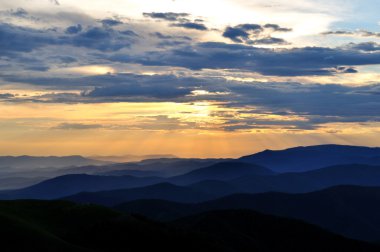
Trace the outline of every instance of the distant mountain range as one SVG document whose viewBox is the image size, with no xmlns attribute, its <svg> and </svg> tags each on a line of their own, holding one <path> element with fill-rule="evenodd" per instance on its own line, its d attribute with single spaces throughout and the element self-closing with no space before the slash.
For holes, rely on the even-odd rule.
<svg viewBox="0 0 380 252">
<path fill-rule="evenodd" d="M 139 178 L 131 176 L 119 176 L 115 177 L 109 176 L 97 176 L 80 174 L 82 175 L 67 175 L 47 180 L 35 185 L 22 189 L 6 191 L 0 192 L 0 199 L 54 199 L 85 191 L 89 192 L 94 191 L 112 190 L 116 189 L 138 187 L 145 186 L 157 183 L 161 181 L 161 179 L 155 177 Z"/>
<path fill-rule="evenodd" d="M 267 150 L 252 155 L 241 157 L 240 160 L 269 168 L 274 171 L 282 173 L 285 172 L 297 172 L 308 171 L 329 166 L 348 164 L 357 164 L 380 165 L 380 148 L 363 147 L 357 146 L 333 145 L 317 145 L 319 146 L 298 147 L 282 150 Z"/>
<path fill-rule="evenodd" d="M 23 189 L 0 192 L 0 199 L 23 199 L 27 198 L 44 199 L 55 199 L 83 192 L 91 192 L 91 199 L 96 198 L 97 192 L 106 191 L 105 194 L 114 194 L 113 190 L 124 189 L 125 193 L 129 188 L 140 187 L 141 195 L 150 196 L 150 188 L 146 193 L 144 186 L 148 186 L 159 183 L 169 183 L 193 189 L 197 186 L 196 191 L 199 193 L 205 193 L 214 197 L 219 197 L 234 193 L 258 193 L 274 191 L 279 192 L 299 193 L 315 191 L 334 186 L 341 185 L 376 186 L 380 186 L 380 167 L 376 166 L 358 165 L 348 165 L 334 166 L 307 172 L 276 174 L 267 169 L 260 166 L 238 162 L 225 162 L 192 171 L 183 175 L 169 178 L 155 177 L 111 176 L 87 175 L 82 174 L 76 175 L 66 175 L 47 180 L 40 183 Z M 129 201 L 129 196 L 124 199 L 118 194 L 118 201 Z M 92 202 L 85 199 L 86 194 L 81 194 L 81 200 L 88 202 Z M 165 195 L 164 191 L 156 195 Z M 101 203 L 101 200 L 93 202 Z M 166 199 L 164 196 L 160 199 Z"/>
<path fill-rule="evenodd" d="M 278 151 L 266 151 L 237 159 L 190 159 L 168 158 L 152 159 L 129 163 L 110 163 L 78 157 L 2 157 L 3 165 L 13 165 L 11 169 L 0 165 L 0 188 L 11 189 L 0 191 L 0 199 L 7 200 L 21 199 L 66 200 L 82 204 L 73 206 L 81 208 L 91 204 L 107 206 L 128 214 L 137 214 L 161 221 L 166 221 L 171 227 L 210 234 L 218 240 L 211 243 L 223 244 L 219 251 L 245 251 L 238 241 L 250 248 L 263 249 L 261 242 L 267 239 L 267 229 L 263 230 L 264 236 L 256 236 L 250 232 L 250 226 L 245 226 L 241 214 L 248 220 L 254 220 L 257 213 L 243 211 L 239 209 L 255 210 L 267 214 L 296 219 L 310 223 L 347 237 L 367 241 L 380 241 L 380 153 L 379 148 L 333 145 L 299 147 Z M 244 238 L 261 239 L 259 247 Z M 67 245 L 66 240 L 60 245 L 68 246 L 72 249 L 79 249 L 70 241 Z M 21 189 L 13 189 L 15 185 L 27 186 Z M 236 237 L 229 241 L 226 236 L 230 235 Z M 29 160 L 32 168 L 26 169 Z M 260 218 L 268 218 L 260 214 Z M 327 235 L 321 231 L 322 236 Z"/>
<path fill-rule="evenodd" d="M 121 163 L 98 166 L 90 165 L 92 166 L 74 167 L 65 168 L 58 171 L 61 174 L 83 174 L 81 173 L 91 174 L 113 176 L 135 175 L 143 177 L 146 176 L 157 176 L 168 177 L 175 176 L 186 173 L 193 170 L 209 166 L 221 162 L 225 161 L 225 159 L 190 159 L 168 158 L 162 158 L 158 159 L 150 159 L 137 162 L 127 163 Z"/>
<path fill-rule="evenodd" d="M 81 156 L 69 156 L 59 157 L 53 156 L 45 157 L 23 156 L 0 156 L 0 169 L 25 169 L 48 168 L 60 168 L 72 166 L 97 165 L 104 165 L 110 162 L 107 162 L 85 158 Z"/>
<path fill-rule="evenodd" d="M 183 185 L 199 182 L 205 180 L 216 180 L 227 181 L 245 176 L 263 176 L 274 175 L 274 172 L 266 168 L 257 165 L 233 161 L 228 162 L 223 162 L 219 163 L 203 168 L 198 169 L 179 176 L 171 177 L 169 180 L 170 182 L 178 184 L 185 184 Z"/>
<path fill-rule="evenodd" d="M 111 162 L 117 163 L 136 162 L 152 159 L 160 159 L 164 158 L 171 159 L 178 158 L 177 156 L 168 154 L 165 154 L 161 155 L 133 155 L 113 156 L 91 156 L 87 158 L 91 159 Z"/>
<path fill-rule="evenodd" d="M 222 175 L 222 180 L 209 180 L 216 177 L 209 177 L 214 173 L 209 173 L 211 167 L 201 169 L 188 173 L 190 178 L 188 180 L 186 174 L 181 177 L 180 182 L 186 181 L 196 183 L 180 186 L 167 183 L 138 188 L 120 190 L 114 191 L 115 190 L 100 192 L 83 192 L 66 198 L 66 199 L 82 203 L 93 203 L 108 206 L 137 199 L 156 199 L 171 200 L 179 202 L 198 202 L 202 200 L 216 198 L 236 193 L 286 192 L 297 193 L 310 192 L 334 186 L 343 185 L 376 186 L 380 186 L 380 167 L 365 166 L 359 165 L 342 166 L 330 167 L 314 171 L 302 173 L 294 173 L 274 175 L 243 175 L 237 179 L 233 179 L 228 181 L 222 181 L 226 178 Z M 221 166 L 218 165 L 212 166 L 215 174 L 219 175 L 218 168 L 219 166 L 224 172 L 227 164 L 233 171 L 235 163 L 228 163 Z M 204 175 L 203 171 L 207 171 L 206 176 L 194 177 L 194 173 Z M 186 192 L 186 194 L 178 194 L 178 192 Z M 169 180 L 175 182 L 177 178 Z M 246 168 L 241 171 L 246 173 Z M 260 172 L 266 171 L 259 169 Z"/>
</svg>

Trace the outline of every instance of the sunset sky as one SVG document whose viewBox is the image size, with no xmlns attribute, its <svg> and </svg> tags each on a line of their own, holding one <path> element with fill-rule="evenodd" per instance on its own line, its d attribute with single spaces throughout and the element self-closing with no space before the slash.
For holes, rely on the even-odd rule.
<svg viewBox="0 0 380 252">
<path fill-rule="evenodd" d="M 172 154 L 182 157 L 236 157 L 266 149 L 279 149 L 292 146 L 330 143 L 374 146 L 379 145 L 380 133 L 380 0 L 297 0 L 291 1 L 219 0 L 0 0 L 0 155 L 121 155 Z"/>
</svg>

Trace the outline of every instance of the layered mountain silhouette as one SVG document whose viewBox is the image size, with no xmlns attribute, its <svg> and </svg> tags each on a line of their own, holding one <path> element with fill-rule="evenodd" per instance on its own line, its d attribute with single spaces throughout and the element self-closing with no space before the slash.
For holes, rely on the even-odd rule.
<svg viewBox="0 0 380 252">
<path fill-rule="evenodd" d="M 195 170 L 180 176 L 172 177 L 169 180 L 170 182 L 178 184 L 189 184 L 206 180 L 215 180 L 226 181 L 244 176 L 262 176 L 273 175 L 274 172 L 266 168 L 257 165 L 240 162 L 234 162 L 223 162 L 212 165 L 211 166 Z"/>
<path fill-rule="evenodd" d="M 229 181 L 230 184 L 238 188 L 238 190 L 242 192 L 257 193 L 273 191 L 280 192 L 290 192 L 295 193 L 316 191 L 322 189 L 338 185 L 348 185 L 371 186 L 380 186 L 380 166 L 356 165 L 341 165 L 337 166 L 333 166 L 307 172 L 278 174 L 273 176 L 245 176 Z"/>
<path fill-rule="evenodd" d="M 234 210 L 209 212 L 184 218 L 165 224 L 151 221 L 141 217 L 131 215 L 127 215 L 108 209 L 91 205 L 81 205 L 60 201 L 14 201 L 12 202 L 0 202 L 0 230 L 1 248 L 5 251 L 57 251 L 65 252 L 74 251 L 105 251 L 109 252 L 124 251 L 148 251 L 159 250 L 171 252 L 178 251 L 191 252 L 195 251 L 228 252 L 235 252 L 255 251 L 259 252 L 288 251 L 300 252 L 309 251 L 364 251 L 368 252 L 379 251 L 379 247 L 371 244 L 348 239 L 328 232 L 320 228 L 299 221 L 266 215 L 251 211 Z"/>
<path fill-rule="evenodd" d="M 170 178 L 150 177 L 118 176 L 109 176 L 87 175 L 82 174 L 76 175 L 66 175 L 47 180 L 40 183 L 23 189 L 0 192 L 0 199 L 55 199 L 83 192 L 94 192 L 109 191 L 123 189 L 127 190 L 131 188 L 149 186 L 154 184 L 168 182 L 174 185 L 178 185 L 185 186 L 189 189 L 194 189 L 199 193 L 206 193 L 215 197 L 221 197 L 229 194 L 240 193 L 282 192 L 295 193 L 309 192 L 339 185 L 380 186 L 380 167 L 376 166 L 360 165 L 345 165 L 328 167 L 321 169 L 299 173 L 291 173 L 275 174 L 269 170 L 260 166 L 238 162 L 225 162 L 208 167 L 199 169 L 183 175 Z M 144 188 L 140 188 L 142 195 L 150 196 L 148 192 L 144 194 Z M 91 193 L 91 198 L 94 199 L 97 193 Z M 165 192 L 158 192 L 164 197 L 159 199 L 166 199 L 164 196 Z M 128 197 L 123 201 L 129 201 Z"/>
<path fill-rule="evenodd" d="M 60 175 L 69 174 L 83 174 L 115 176 L 131 175 L 136 176 L 153 176 L 151 175 L 157 176 L 168 177 L 180 175 L 191 171 L 225 161 L 225 159 L 191 159 L 169 158 L 162 158 L 158 159 L 153 159 L 143 160 L 139 162 L 110 164 L 101 166 L 95 166 L 71 167 L 62 169 L 58 171 Z"/>
<path fill-rule="evenodd" d="M 162 178 L 154 177 L 139 178 L 131 176 L 100 176 L 80 174 L 81 175 L 66 175 L 44 181 L 38 184 L 22 189 L 0 192 L 0 199 L 54 199 L 85 191 L 91 192 L 98 191 L 126 188 L 139 187 L 154 184 L 160 182 Z"/>
<path fill-rule="evenodd" d="M 204 192 L 194 189 L 190 187 L 178 186 L 168 183 L 162 183 L 154 185 L 140 188 L 134 188 L 121 190 L 117 190 L 98 192 L 84 192 L 64 198 L 64 199 L 79 203 L 89 203 L 107 206 L 113 206 L 127 201 L 131 201 L 139 199 L 162 199 L 171 201 L 182 202 L 199 202 L 217 198 L 220 195 L 214 195 L 210 192 Z"/>
<path fill-rule="evenodd" d="M 159 248 L 169 251 L 194 251 L 203 248 L 209 251 L 380 251 L 378 247 L 348 239 L 342 237 L 372 242 L 380 240 L 380 148 L 332 145 L 299 147 L 278 151 L 266 151 L 237 159 L 194 159 L 162 158 L 131 163 L 112 164 L 96 161 L 78 156 L 41 158 L 13 157 L 0 158 L 0 173 L 4 188 L 12 188 L 17 184 L 26 188 L 0 191 L 0 200 L 30 199 L 34 201 L 14 201 L 0 202 L 0 239 L 6 237 L 9 247 L 19 239 L 26 243 L 36 241 L 38 251 L 118 251 L 144 249 L 150 250 Z M 134 240 L 128 245 L 123 238 L 130 237 Z M 114 208 L 112 210 L 94 205 L 101 205 Z M 65 200 L 41 202 L 37 199 L 50 200 Z M 182 246 L 188 242 L 195 246 Z M 29 161 L 31 169 L 25 168 Z M 133 230 L 138 230 L 137 234 L 131 234 Z M 163 233 L 154 238 L 156 232 Z M 166 222 L 159 223 L 148 219 Z M 173 238 L 177 241 L 169 244 Z M 144 242 L 150 243 L 139 247 Z"/>
<path fill-rule="evenodd" d="M 237 194 L 214 200 L 197 204 L 186 204 L 174 202 L 155 200 L 141 200 L 129 202 L 116 206 L 115 209 L 128 213 L 137 213 L 154 219 L 167 221 L 194 214 L 216 210 L 229 209 L 250 209 L 279 216 L 299 219 L 322 227 L 348 237 L 362 240 L 375 241 L 380 241 L 380 187 L 339 186 L 320 191 L 302 194 L 269 193 L 259 194 Z"/>
<path fill-rule="evenodd" d="M 154 159 L 169 158 L 167 159 L 174 158 L 172 159 L 177 158 L 176 156 L 168 154 L 165 154 L 161 155 L 132 155 L 112 156 L 90 156 L 89 158 L 91 159 L 105 161 L 116 163 L 136 162 L 137 162 L 150 159 Z"/>
<path fill-rule="evenodd" d="M 298 147 L 282 150 L 268 150 L 240 158 L 241 161 L 248 162 L 263 166 L 271 169 L 277 172 L 297 172 L 308 171 L 329 166 L 348 164 L 357 164 L 380 165 L 380 148 L 361 147 L 357 146 L 333 145 L 317 145 L 319 146 Z"/>
</svg>

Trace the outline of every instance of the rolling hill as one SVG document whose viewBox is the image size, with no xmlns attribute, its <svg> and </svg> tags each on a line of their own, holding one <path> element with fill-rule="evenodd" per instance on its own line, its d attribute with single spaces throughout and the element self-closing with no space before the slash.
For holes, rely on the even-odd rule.
<svg viewBox="0 0 380 252">
<path fill-rule="evenodd" d="M 226 181 L 244 176 L 251 176 L 249 175 L 258 176 L 263 176 L 272 175 L 275 173 L 270 170 L 266 168 L 252 164 L 245 163 L 241 162 L 222 162 L 210 166 L 198 169 L 182 175 L 170 178 L 169 181 L 176 184 L 182 184 L 184 185 L 198 182 L 206 180 L 213 180 Z"/>
<path fill-rule="evenodd" d="M 355 146 L 335 145 L 318 145 L 316 146 L 298 147 L 282 150 L 267 150 L 255 154 L 242 157 L 239 160 L 263 166 L 271 169 L 274 171 L 282 173 L 287 172 L 299 172 L 308 171 L 325 167 L 330 166 L 348 164 L 357 164 L 380 165 L 380 148 L 375 148 Z"/>
<path fill-rule="evenodd" d="M 159 182 L 163 179 L 156 177 L 139 178 L 131 176 L 100 176 L 80 174 L 78 175 L 66 175 L 46 180 L 35 185 L 22 189 L 7 191 L 0 191 L 0 199 L 54 199 L 63 197 L 85 191 L 91 192 L 98 191 L 111 190 L 125 188 L 139 187 L 154 184 Z"/>
<path fill-rule="evenodd" d="M 162 183 L 145 187 L 128 189 L 107 191 L 97 192 L 85 192 L 66 197 L 63 199 L 79 203 L 88 203 L 101 205 L 108 206 L 113 206 L 127 201 L 131 201 L 139 199 L 162 199 L 172 201 L 183 202 L 187 203 L 194 202 L 199 202 L 216 198 L 218 197 L 205 192 L 198 191 L 189 187 L 177 186 L 172 184 L 166 183 Z"/>
<path fill-rule="evenodd" d="M 228 181 L 231 185 L 237 187 L 240 192 L 257 193 L 273 191 L 280 192 L 298 193 L 315 191 L 334 186 L 341 185 L 375 186 L 380 186 L 380 166 L 358 165 L 338 165 L 310 171 L 297 173 L 285 173 L 272 176 L 257 176 L 253 175 L 247 176 L 243 176 L 239 178 Z"/>
</svg>

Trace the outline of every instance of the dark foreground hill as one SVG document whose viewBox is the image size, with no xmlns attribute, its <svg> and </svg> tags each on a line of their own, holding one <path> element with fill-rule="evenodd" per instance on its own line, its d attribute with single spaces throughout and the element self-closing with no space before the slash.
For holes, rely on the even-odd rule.
<svg viewBox="0 0 380 252">
<path fill-rule="evenodd" d="M 267 167 L 276 172 L 299 172 L 312 170 L 329 166 L 348 164 L 357 164 L 380 165 L 380 148 L 375 148 L 355 146 L 335 145 L 319 145 L 317 146 L 298 147 L 282 150 L 268 150 L 240 158 L 241 161 L 248 162 Z"/>
<path fill-rule="evenodd" d="M 52 251 L 66 252 L 77 251 L 119 252 L 124 251 L 182 251 L 187 252 L 200 251 L 237 252 L 254 251 L 258 252 L 291 251 L 295 252 L 345 251 L 366 252 L 379 251 L 379 247 L 367 243 L 351 240 L 332 234 L 314 226 L 298 221 L 265 215 L 250 211 L 243 211 L 237 210 L 207 213 L 189 217 L 165 224 L 150 221 L 145 218 L 122 214 L 105 208 L 89 205 L 78 205 L 71 203 L 59 201 L 42 202 L 37 201 L 0 202 L 0 233 L 1 251 L 39 251 L 43 252 Z"/>
<path fill-rule="evenodd" d="M 329 233 L 324 230 L 303 222 L 262 214 L 247 210 L 223 210 L 225 211 L 208 212 L 183 218 L 174 222 L 176 226 L 206 234 L 211 235 L 220 242 L 222 246 L 242 252 L 261 251 L 273 252 L 278 251 L 307 252 L 360 251 L 379 251 L 380 247 L 371 247 L 366 248 L 357 241 L 351 240 L 342 241 L 343 237 Z"/>
<path fill-rule="evenodd" d="M 373 188 L 349 186 L 340 186 L 320 191 L 303 194 L 270 193 L 256 194 L 241 194 L 233 195 L 210 201 L 197 204 L 184 204 L 173 202 L 154 200 L 140 200 L 122 204 L 115 208 L 126 213 L 136 213 L 144 215 L 157 220 L 171 220 L 193 214 L 215 210 L 228 209 L 250 209 L 270 214 L 303 220 L 310 223 L 323 227 L 329 230 L 352 238 L 370 241 L 380 241 L 380 188 Z"/>
<path fill-rule="evenodd" d="M 190 252 L 195 251 L 199 248 L 203 248 L 207 251 L 227 251 L 202 237 L 185 231 L 179 231 L 166 225 L 149 221 L 145 219 L 121 214 L 112 210 L 95 206 L 86 206 L 65 202 L 16 201 L 14 202 L 0 202 L 0 233 L 1 251 L 9 252 L 20 251 L 39 251 L 43 252 L 62 251 L 99 251 L 109 252 L 118 251 L 151 251 L 159 248 L 164 251 L 183 251 Z"/>
</svg>

